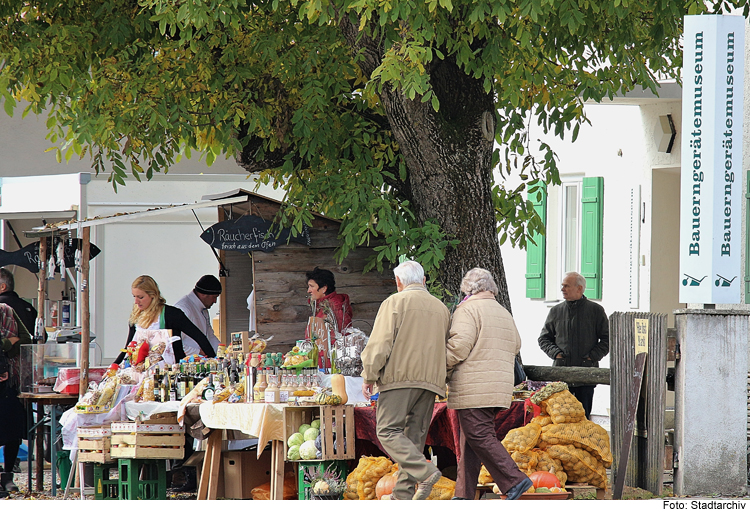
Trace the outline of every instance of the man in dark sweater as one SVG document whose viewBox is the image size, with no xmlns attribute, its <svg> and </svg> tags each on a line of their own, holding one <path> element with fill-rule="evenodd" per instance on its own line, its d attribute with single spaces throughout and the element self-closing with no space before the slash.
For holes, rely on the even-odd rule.
<svg viewBox="0 0 750 528">
<path fill-rule="evenodd" d="M 14 276 L 10 271 L 4 268 L 0 268 L 0 302 L 9 305 L 16 313 L 28 331 L 33 337 L 35 329 L 35 325 L 37 317 L 37 311 L 31 304 L 19 297 L 15 290 Z"/>
<path fill-rule="evenodd" d="M 538 340 L 540 348 L 554 361 L 552 366 L 599 367 L 598 361 L 609 353 L 609 331 L 607 314 L 600 305 L 589 300 L 583 294 L 586 287 L 586 279 L 578 273 L 570 272 L 563 279 L 561 289 L 565 301 L 551 308 Z M 570 388 L 570 392 L 580 401 L 584 408 L 586 417 L 590 419 L 591 410 L 595 385 L 585 385 Z"/>
</svg>

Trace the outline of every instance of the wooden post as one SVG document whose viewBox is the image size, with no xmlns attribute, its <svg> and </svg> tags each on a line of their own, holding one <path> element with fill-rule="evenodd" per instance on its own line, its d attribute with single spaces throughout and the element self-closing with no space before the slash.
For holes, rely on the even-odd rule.
<svg viewBox="0 0 750 528">
<path fill-rule="evenodd" d="M 635 364 L 633 378 L 627 394 L 627 410 L 623 441 L 617 467 L 613 492 L 613 500 L 621 500 L 624 487 L 628 460 L 635 430 L 636 417 L 648 352 L 648 319 L 635 319 Z"/>
<path fill-rule="evenodd" d="M 39 244 L 39 265 L 38 290 L 37 304 L 38 318 L 44 320 L 45 314 L 45 296 L 46 268 L 47 246 L 47 242 L 46 237 L 41 237 Z M 38 344 L 43 344 L 43 331 L 39 337 Z M 36 329 L 29 329 L 30 333 L 35 333 Z"/>
<path fill-rule="evenodd" d="M 663 493 L 665 444 L 664 437 L 664 416 L 666 395 L 667 329 L 667 314 L 616 312 L 610 315 L 610 363 L 612 376 L 610 397 L 612 469 L 613 483 L 616 476 L 625 471 L 625 485 L 645 489 L 658 496 Z M 641 391 L 635 418 L 635 428 L 628 431 L 628 410 L 637 360 L 636 355 L 637 334 L 635 323 L 639 320 L 648 319 L 648 356 L 642 376 Z M 619 460 L 623 444 L 628 436 L 631 442 L 631 447 L 626 460 Z"/>
<path fill-rule="evenodd" d="M 46 274 L 47 242 L 46 237 L 40 238 L 39 253 L 39 266 L 38 301 L 38 317 L 44 321 L 45 315 L 45 290 Z M 34 462 L 35 485 L 37 491 L 43 490 L 44 476 L 43 464 L 44 464 L 44 428 L 37 428 L 35 435 Z M 36 403 L 37 423 L 41 422 L 44 414 L 44 406 L 40 403 Z M 43 331 L 37 342 L 37 347 L 43 347 Z M 44 375 L 38 376 L 34 375 L 37 380 L 41 379 Z M 43 364 L 39 364 L 37 368 L 43 369 Z M 29 482 L 29 491 L 33 487 Z M 29 405 L 34 405 L 30 401 Z"/>
<path fill-rule="evenodd" d="M 81 282 L 79 285 L 79 301 L 81 304 L 81 349 L 79 394 L 85 394 L 88 386 L 90 334 L 89 283 L 90 249 L 90 227 L 84 227 L 82 235 Z"/>
</svg>

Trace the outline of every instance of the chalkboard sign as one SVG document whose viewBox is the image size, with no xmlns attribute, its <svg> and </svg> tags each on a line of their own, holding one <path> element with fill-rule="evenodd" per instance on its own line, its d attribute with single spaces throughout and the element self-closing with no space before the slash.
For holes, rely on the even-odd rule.
<svg viewBox="0 0 750 528">
<path fill-rule="evenodd" d="M 279 231 L 278 226 L 255 215 L 245 215 L 240 218 L 217 223 L 205 230 L 201 235 L 201 239 L 211 246 L 220 250 L 245 252 L 256 251 L 272 252 L 277 245 L 287 244 L 287 241 L 292 241 L 309 246 L 311 244 L 309 232 L 307 226 L 303 226 L 303 231 L 300 235 L 290 237 L 290 229 L 286 228 Z"/>
<path fill-rule="evenodd" d="M 39 254 L 40 242 L 37 241 L 15 251 L 11 252 L 0 250 L 0 267 L 14 265 L 27 269 L 33 273 L 37 273 L 40 269 Z M 82 241 L 76 238 L 67 241 L 63 244 L 65 267 L 72 269 L 75 265 L 75 252 Z M 55 256 L 55 271 L 60 272 L 59 264 L 57 261 L 57 247 L 58 239 L 55 239 L 53 244 L 52 238 L 47 238 L 47 260 L 51 256 Z M 93 244 L 90 244 L 90 259 L 94 258 L 100 253 L 100 249 Z"/>
</svg>

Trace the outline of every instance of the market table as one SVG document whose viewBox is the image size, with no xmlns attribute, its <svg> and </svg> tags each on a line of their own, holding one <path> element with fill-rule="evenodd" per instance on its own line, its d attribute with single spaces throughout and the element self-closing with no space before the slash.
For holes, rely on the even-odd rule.
<svg viewBox="0 0 750 528">
<path fill-rule="evenodd" d="M 36 491 L 43 491 L 44 437 L 37 430 L 48 422 L 44 411 L 45 406 L 50 407 L 50 434 L 51 492 L 52 496 L 56 496 L 56 464 L 57 452 L 55 439 L 59 428 L 57 414 L 62 412 L 63 408 L 73 406 L 78 400 L 78 394 L 38 393 L 21 392 L 18 397 L 24 402 L 27 414 L 29 453 L 28 474 L 29 492 L 32 488 L 32 467 L 31 460 L 34 460 Z M 34 417 L 34 404 L 36 404 L 36 421 Z"/>
<path fill-rule="evenodd" d="M 197 500 L 215 500 L 218 490 L 218 478 L 221 459 L 222 435 L 215 432 L 223 430 L 238 430 L 245 434 L 258 438 L 258 459 L 266 444 L 271 441 L 271 500 L 281 500 L 283 495 L 284 461 L 285 455 L 284 444 L 283 415 L 286 404 L 244 403 L 221 404 L 203 403 L 199 405 L 200 418 L 204 425 L 215 433 L 208 435 L 206 448 L 198 491 Z"/>
<path fill-rule="evenodd" d="M 456 411 L 448 408 L 445 402 L 435 402 L 433 413 L 425 445 L 443 447 L 452 451 L 458 461 L 460 457 L 460 428 Z M 370 407 L 355 407 L 355 430 L 356 438 L 359 444 L 357 456 L 374 454 L 365 452 L 369 450 L 367 446 L 363 446 L 362 441 L 370 442 L 377 449 L 383 453 L 385 452 L 377 437 L 376 430 L 376 408 Z M 503 439 L 510 430 L 524 425 L 524 401 L 513 401 L 510 408 L 498 412 L 495 418 L 495 431 L 498 439 Z"/>
</svg>

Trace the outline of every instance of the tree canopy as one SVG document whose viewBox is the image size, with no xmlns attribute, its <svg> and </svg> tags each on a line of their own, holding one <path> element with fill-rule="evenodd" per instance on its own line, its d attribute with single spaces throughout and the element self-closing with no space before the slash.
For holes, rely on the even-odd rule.
<svg viewBox="0 0 750 528">
<path fill-rule="evenodd" d="M 179 156 L 203 155 L 210 163 L 219 156 L 234 156 L 241 167 L 286 190 L 282 221 L 299 229 L 314 211 L 342 220 L 340 256 L 378 236 L 376 265 L 406 255 L 416 258 L 453 295 L 465 270 L 480 265 L 496 273 L 503 303 L 510 307 L 497 237 L 524 246 L 529 235 L 544 228 L 525 194 L 559 182 L 554 152 L 545 144 L 530 145 L 529 127 L 533 122 L 558 136 L 574 139 L 586 120 L 583 101 L 600 101 L 638 86 L 655 89 L 657 76 L 679 77 L 683 15 L 719 12 L 748 4 L 739 0 L 247 0 L 0 0 L 0 96 L 9 114 L 21 99 L 29 102 L 26 112 L 48 113 L 47 127 L 60 159 L 89 155 L 96 170 L 108 172 L 115 187 L 130 178 L 147 179 L 167 170 Z M 513 189 L 494 181 L 493 169 L 503 177 L 520 170 L 523 183 Z"/>
</svg>

